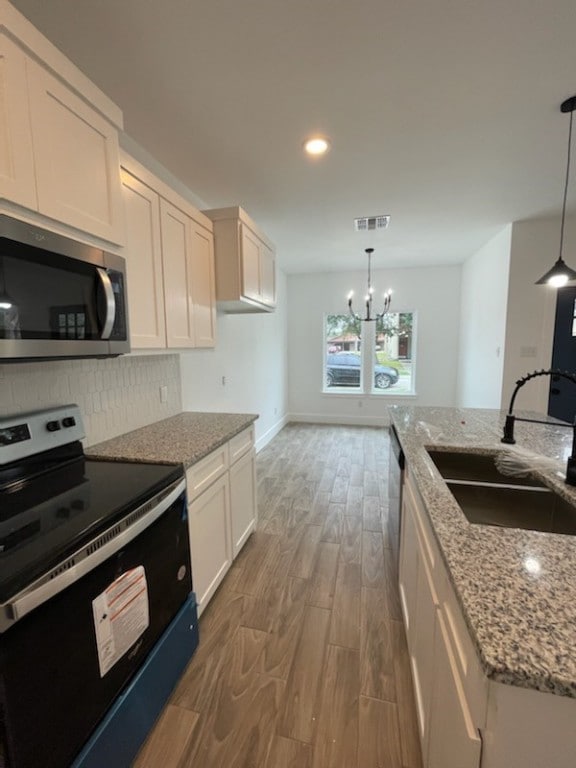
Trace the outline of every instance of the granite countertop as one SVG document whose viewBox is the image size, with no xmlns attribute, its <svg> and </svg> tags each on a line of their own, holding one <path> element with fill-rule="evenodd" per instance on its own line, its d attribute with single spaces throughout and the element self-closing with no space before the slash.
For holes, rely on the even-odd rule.
<svg viewBox="0 0 576 768">
<path fill-rule="evenodd" d="M 455 447 L 471 453 L 489 453 L 510 447 L 500 444 L 505 413 L 495 410 L 392 406 L 389 410 L 405 454 L 408 471 L 418 487 L 472 638 L 487 677 L 494 681 L 576 698 L 576 536 L 565 535 L 473 524 L 468 522 L 425 450 L 425 446 L 449 449 Z M 550 420 L 550 426 L 516 422 L 515 436 L 520 447 L 556 460 L 556 466 L 534 472 L 538 477 L 576 506 L 576 489 L 563 483 L 567 456 L 571 454 L 572 430 L 557 426 Z"/>
<path fill-rule="evenodd" d="M 95 458 L 123 461 L 135 461 L 151 463 L 184 464 L 186 469 L 248 427 L 259 417 L 254 414 L 243 414 L 184 412 L 179 414 L 87 448 L 85 453 Z"/>
</svg>

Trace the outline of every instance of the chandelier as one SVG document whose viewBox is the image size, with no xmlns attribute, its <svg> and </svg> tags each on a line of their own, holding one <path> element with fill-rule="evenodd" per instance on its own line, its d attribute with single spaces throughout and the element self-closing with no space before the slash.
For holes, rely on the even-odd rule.
<svg viewBox="0 0 576 768">
<path fill-rule="evenodd" d="M 353 291 L 348 294 L 348 307 L 350 315 L 357 321 L 370 321 L 381 320 L 388 312 L 391 302 L 392 290 L 387 290 L 383 298 L 383 309 L 381 313 L 372 314 L 373 295 L 374 291 L 371 282 L 371 260 L 374 248 L 366 248 L 365 251 L 368 257 L 368 289 L 364 300 L 365 302 L 366 315 L 363 319 L 359 314 L 355 313 L 352 307 Z"/>
</svg>

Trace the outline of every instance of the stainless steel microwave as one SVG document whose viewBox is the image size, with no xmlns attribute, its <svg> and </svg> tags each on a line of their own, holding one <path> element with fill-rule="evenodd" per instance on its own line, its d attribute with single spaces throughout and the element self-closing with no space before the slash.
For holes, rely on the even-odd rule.
<svg viewBox="0 0 576 768">
<path fill-rule="evenodd" d="M 2 215 L 0 219 L 0 363 L 53 358 L 97 357 L 116 356 L 130 351 L 126 295 L 125 263 L 124 258 Z"/>
</svg>

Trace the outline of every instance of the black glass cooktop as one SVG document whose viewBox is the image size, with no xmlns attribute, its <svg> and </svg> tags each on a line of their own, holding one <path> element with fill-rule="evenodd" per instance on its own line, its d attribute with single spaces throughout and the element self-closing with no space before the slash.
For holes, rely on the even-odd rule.
<svg viewBox="0 0 576 768">
<path fill-rule="evenodd" d="M 33 478 L 29 478 L 14 465 L 0 477 L 0 602 L 4 602 L 87 543 L 95 536 L 159 493 L 173 482 L 184 477 L 183 466 L 147 464 L 98 460 L 70 455 L 63 463 L 60 456 L 57 466 L 48 466 L 39 462 L 38 471 Z"/>
</svg>

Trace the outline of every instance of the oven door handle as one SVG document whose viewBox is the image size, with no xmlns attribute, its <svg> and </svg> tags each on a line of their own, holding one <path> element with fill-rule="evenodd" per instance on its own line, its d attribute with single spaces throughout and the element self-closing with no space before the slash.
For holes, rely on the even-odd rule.
<svg viewBox="0 0 576 768">
<path fill-rule="evenodd" d="M 164 499 L 133 523 L 126 522 L 138 512 L 138 509 L 129 514 L 126 519 L 109 528 L 64 561 L 66 564 L 75 561 L 60 574 L 49 577 L 63 565 L 57 566 L 6 603 L 0 606 L 0 632 L 3 632 L 26 615 L 80 579 L 133 540 L 157 520 L 178 498 L 185 491 L 186 483 L 183 478 Z M 107 542 L 107 538 L 125 522 L 125 528 Z"/>
</svg>

